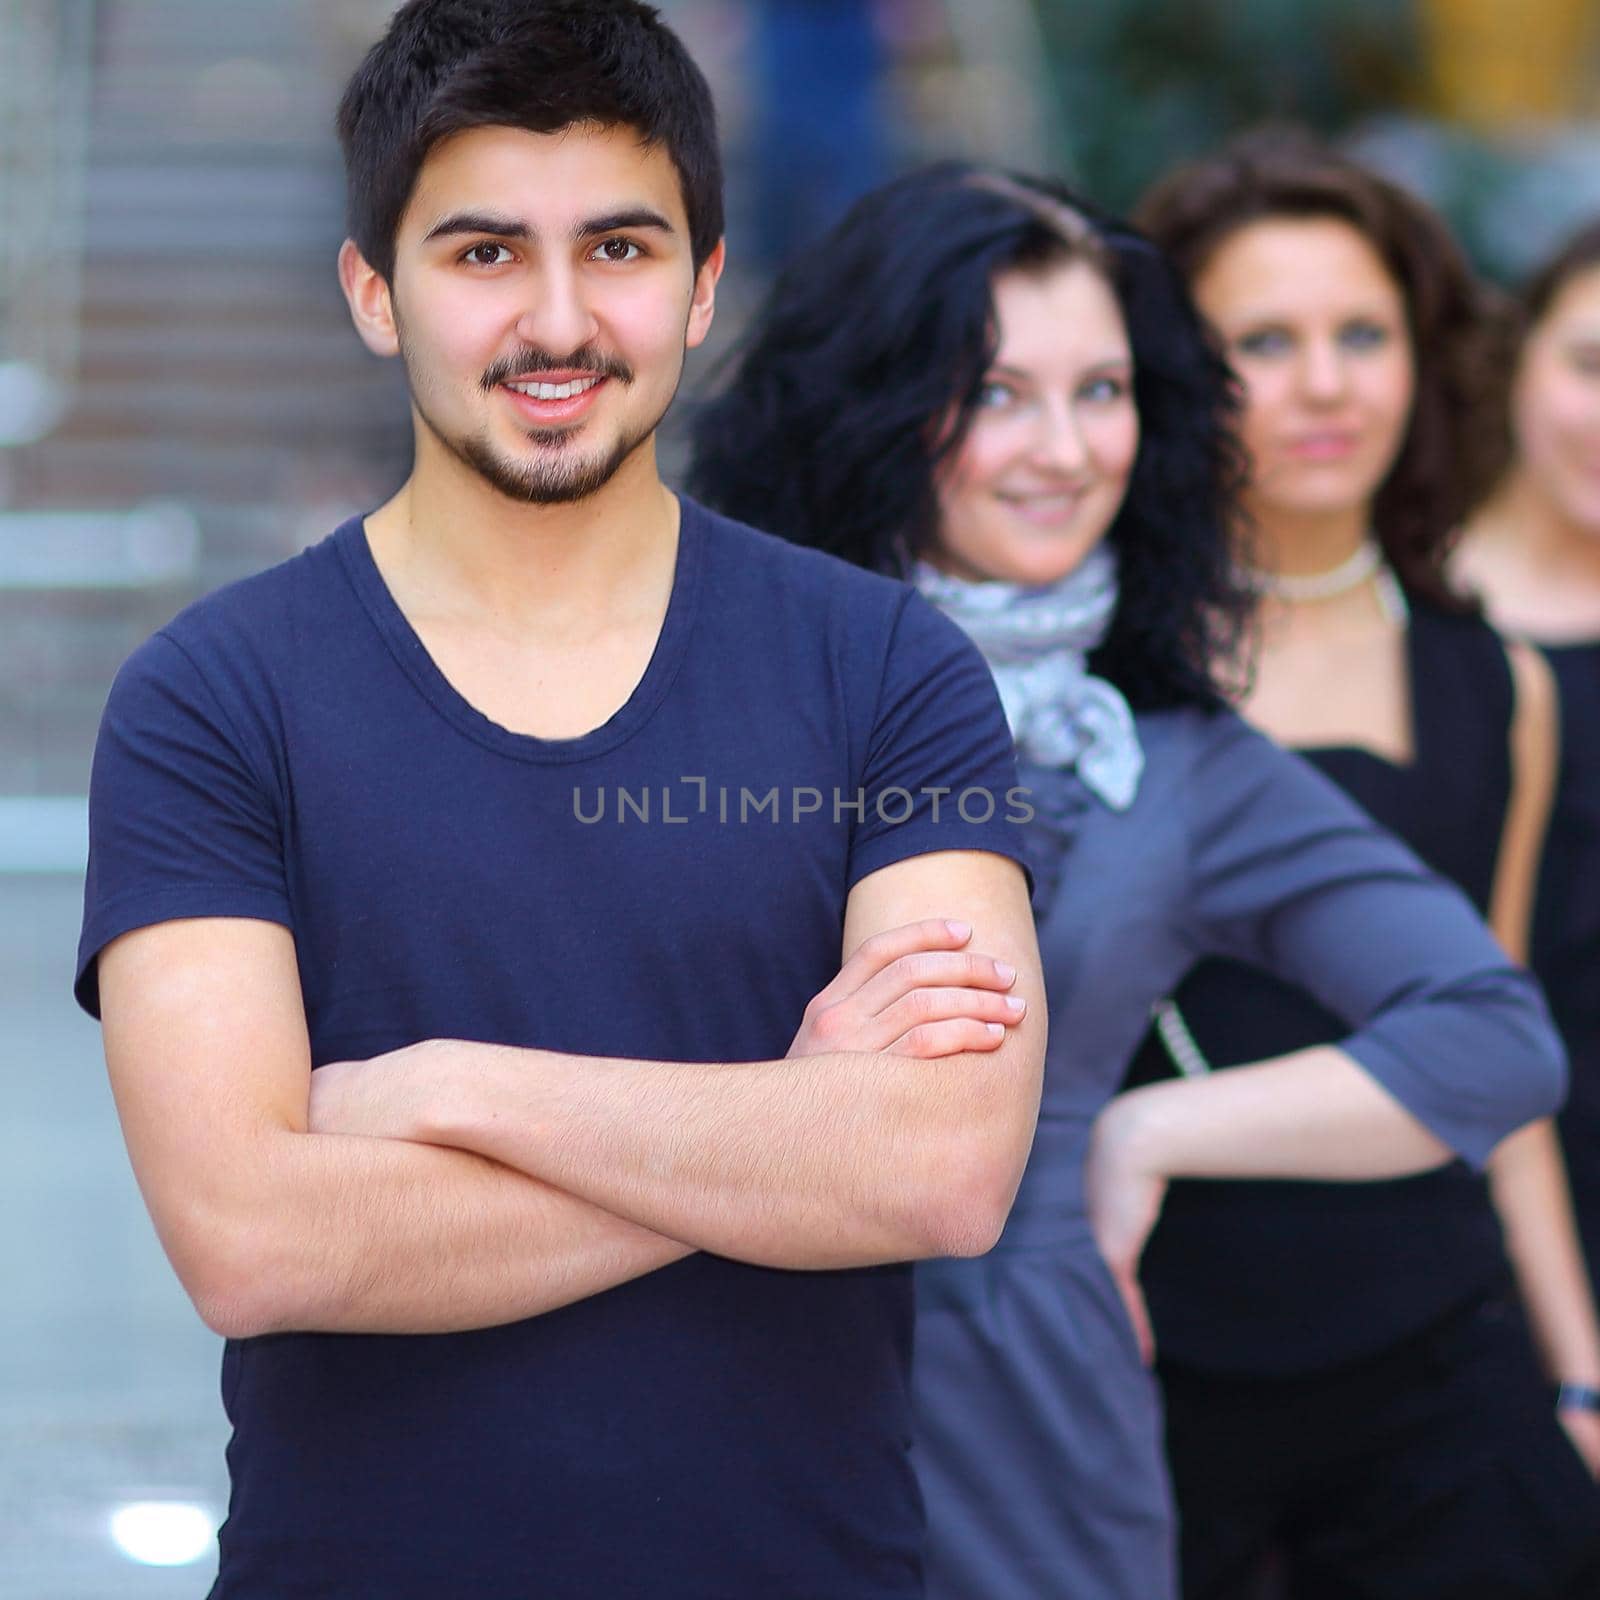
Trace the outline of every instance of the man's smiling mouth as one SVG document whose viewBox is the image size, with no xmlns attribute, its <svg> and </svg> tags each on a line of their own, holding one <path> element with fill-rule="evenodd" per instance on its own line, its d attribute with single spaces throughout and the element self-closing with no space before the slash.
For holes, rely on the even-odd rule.
<svg viewBox="0 0 1600 1600">
<path fill-rule="evenodd" d="M 536 381 L 508 382 L 505 386 L 516 392 L 539 400 L 560 400 L 572 398 L 593 388 L 604 380 L 601 375 L 559 384 Z"/>
</svg>

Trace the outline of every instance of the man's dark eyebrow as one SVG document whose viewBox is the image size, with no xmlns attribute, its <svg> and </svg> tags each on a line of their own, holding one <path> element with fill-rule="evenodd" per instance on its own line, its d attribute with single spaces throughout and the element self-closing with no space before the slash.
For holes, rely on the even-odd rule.
<svg viewBox="0 0 1600 1600">
<path fill-rule="evenodd" d="M 482 234 L 525 240 L 532 237 L 532 232 L 524 222 L 509 216 L 475 212 L 451 214 L 439 222 L 425 235 L 424 243 L 443 237 L 467 234 Z"/>
<path fill-rule="evenodd" d="M 583 221 L 574 229 L 574 237 L 581 239 L 627 230 L 651 229 L 671 234 L 676 232 L 671 223 L 664 215 L 646 206 L 627 208 Z"/>
<path fill-rule="evenodd" d="M 432 227 L 424 237 L 424 243 L 443 237 L 474 234 L 527 241 L 534 237 L 533 231 L 524 221 L 508 216 L 482 212 L 462 212 L 447 216 Z M 573 237 L 580 240 L 630 229 L 648 229 L 672 234 L 677 232 L 667 217 L 647 206 L 635 206 L 587 219 L 574 226 Z"/>
</svg>

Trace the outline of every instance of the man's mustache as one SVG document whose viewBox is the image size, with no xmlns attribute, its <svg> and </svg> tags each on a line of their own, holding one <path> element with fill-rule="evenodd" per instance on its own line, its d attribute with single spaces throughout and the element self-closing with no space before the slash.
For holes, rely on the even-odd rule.
<svg viewBox="0 0 1600 1600">
<path fill-rule="evenodd" d="M 541 350 L 527 348 L 521 351 L 498 359 L 483 375 L 481 382 L 485 391 L 490 391 L 514 379 L 532 377 L 545 372 L 584 372 L 629 383 L 633 381 L 633 370 L 618 358 L 587 350 L 559 358 Z"/>
</svg>

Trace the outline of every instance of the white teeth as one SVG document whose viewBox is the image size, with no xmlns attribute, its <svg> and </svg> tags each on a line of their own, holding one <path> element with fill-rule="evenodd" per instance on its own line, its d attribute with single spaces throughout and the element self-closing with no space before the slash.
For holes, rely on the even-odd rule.
<svg viewBox="0 0 1600 1600">
<path fill-rule="evenodd" d="M 587 391 L 602 381 L 598 376 L 558 385 L 538 382 L 512 383 L 507 386 L 518 392 L 542 400 L 560 400 L 570 398 Z"/>
</svg>

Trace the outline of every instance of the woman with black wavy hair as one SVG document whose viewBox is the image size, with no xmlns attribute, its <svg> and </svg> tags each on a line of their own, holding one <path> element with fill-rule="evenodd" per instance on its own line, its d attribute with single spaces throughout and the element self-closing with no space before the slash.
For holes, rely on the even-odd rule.
<svg viewBox="0 0 1600 1600">
<path fill-rule="evenodd" d="M 797 540 L 905 577 L 970 632 L 991 664 L 1018 747 L 1052 1027 L 1038 1140 L 1009 1225 L 990 1257 L 918 1267 L 915 1459 L 929 1508 L 929 1594 L 956 1600 L 1091 1594 L 1098 1600 L 1162 1600 L 1175 1594 L 1172 1514 L 1136 1263 L 1172 1176 L 1381 1178 L 1435 1167 L 1455 1152 L 1480 1165 L 1500 1138 L 1560 1099 L 1561 1057 L 1530 982 L 1505 959 L 1467 904 L 1318 776 L 1227 712 L 1213 663 L 1230 657 L 1246 616 L 1226 529 L 1234 456 L 1229 381 L 1175 275 L 1143 239 L 1049 184 L 947 164 L 869 194 L 779 281 L 724 392 L 697 420 L 694 489 L 716 506 Z M 1343 1041 L 1205 1080 L 1157 1084 L 1111 1099 L 1155 1002 L 1202 956 L 1239 955 L 1309 987 L 1352 1028 Z"/>
</svg>

